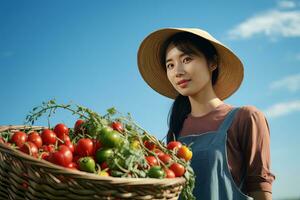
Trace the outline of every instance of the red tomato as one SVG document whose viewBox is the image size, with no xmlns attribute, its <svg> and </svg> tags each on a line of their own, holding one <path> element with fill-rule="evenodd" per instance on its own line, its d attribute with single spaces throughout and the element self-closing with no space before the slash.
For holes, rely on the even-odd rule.
<svg viewBox="0 0 300 200">
<path fill-rule="evenodd" d="M 39 149 L 41 149 L 45 152 L 49 152 L 50 153 L 55 151 L 55 146 L 53 145 L 44 145 Z"/>
<path fill-rule="evenodd" d="M 49 145 L 50 144 L 55 144 L 56 140 L 56 135 L 53 131 L 48 129 L 44 129 L 41 134 L 41 136 L 43 144 Z"/>
<path fill-rule="evenodd" d="M 112 123 L 111 126 L 113 129 L 119 132 L 123 132 L 124 130 L 122 125 L 121 122 L 116 121 Z"/>
<path fill-rule="evenodd" d="M 76 155 L 74 155 L 73 158 L 73 162 L 77 163 L 77 162 L 80 158 L 80 156 Z"/>
<path fill-rule="evenodd" d="M 72 162 L 67 166 L 67 168 L 72 169 L 73 169 L 77 170 L 79 166 L 76 164 L 78 163 Z"/>
<path fill-rule="evenodd" d="M 36 145 L 32 142 L 27 142 L 20 148 L 20 152 L 21 151 L 25 153 L 34 157 L 38 157 L 38 149 Z"/>
<path fill-rule="evenodd" d="M 162 150 L 156 149 L 154 150 L 156 151 L 154 151 L 157 156 L 159 157 L 160 156 L 165 154 L 161 151 Z"/>
<path fill-rule="evenodd" d="M 67 135 L 63 135 L 63 137 L 62 138 L 58 137 L 59 138 L 58 143 L 58 145 L 65 144 L 67 144 L 71 142 L 70 137 Z"/>
<path fill-rule="evenodd" d="M 92 140 L 87 138 L 83 138 L 79 140 L 76 146 L 76 153 L 80 156 L 89 156 L 93 154 L 93 151 L 94 149 Z"/>
<path fill-rule="evenodd" d="M 146 159 L 148 163 L 150 166 L 154 166 L 158 165 L 158 160 L 153 156 L 146 156 Z"/>
<path fill-rule="evenodd" d="M 147 140 L 145 141 L 144 142 L 144 146 L 151 151 L 155 149 L 156 147 L 155 143 L 152 142 L 148 140 Z"/>
<path fill-rule="evenodd" d="M 192 156 L 192 151 L 186 146 L 184 145 L 178 150 L 177 155 L 179 158 L 182 158 L 187 161 L 191 160 Z"/>
<path fill-rule="evenodd" d="M 61 145 L 58 151 L 51 153 L 50 158 L 51 156 L 51 160 L 49 160 L 55 164 L 60 165 L 66 167 L 71 163 L 73 159 L 73 155 L 69 148 L 67 146 L 63 145 Z"/>
<path fill-rule="evenodd" d="M 84 122 L 84 120 L 78 119 L 75 124 L 74 127 L 74 129 L 75 131 L 80 129 L 81 126 Z"/>
<path fill-rule="evenodd" d="M 49 152 L 42 152 L 40 155 L 41 159 L 48 160 L 49 156 Z"/>
<path fill-rule="evenodd" d="M 166 154 L 162 154 L 158 156 L 161 161 L 166 164 L 170 163 L 172 160 L 170 155 Z"/>
<path fill-rule="evenodd" d="M 15 132 L 12 136 L 11 138 L 11 142 L 15 144 L 19 147 L 22 147 L 27 140 L 27 134 L 21 131 L 17 131 L 19 132 Z"/>
<path fill-rule="evenodd" d="M 28 136 L 28 141 L 32 142 L 38 147 L 36 148 L 40 148 L 42 145 L 42 139 L 40 135 L 36 132 L 34 131 L 35 132 L 31 132 Z"/>
<path fill-rule="evenodd" d="M 65 145 L 70 149 L 73 154 L 75 150 L 74 144 L 73 146 L 73 143 L 70 142 L 66 142 Z"/>
<path fill-rule="evenodd" d="M 101 167 L 101 171 L 102 170 L 109 168 L 106 162 L 102 162 L 100 166 Z"/>
<path fill-rule="evenodd" d="M 57 124 L 54 129 L 54 131 L 56 134 L 58 138 L 63 139 L 65 135 L 69 135 L 69 131 L 68 127 L 61 123 L 59 124 Z"/>
<path fill-rule="evenodd" d="M 185 167 L 178 163 L 174 163 L 168 168 L 174 172 L 176 177 L 180 177 L 184 175 L 185 171 Z"/>
<path fill-rule="evenodd" d="M 182 146 L 181 142 L 176 141 L 172 141 L 167 144 L 167 149 L 172 150 L 181 148 Z"/>
<path fill-rule="evenodd" d="M 164 170 L 166 174 L 166 178 L 175 178 L 176 177 L 174 172 L 172 170 L 168 169 L 164 169 Z"/>
<path fill-rule="evenodd" d="M 93 143 L 93 153 L 94 155 L 97 151 L 99 149 L 103 146 L 102 145 L 100 141 L 96 139 L 92 139 Z"/>
</svg>

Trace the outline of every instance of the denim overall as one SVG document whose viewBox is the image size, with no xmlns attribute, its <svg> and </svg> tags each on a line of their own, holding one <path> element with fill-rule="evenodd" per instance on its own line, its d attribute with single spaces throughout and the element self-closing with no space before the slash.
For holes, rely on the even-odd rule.
<svg viewBox="0 0 300 200">
<path fill-rule="evenodd" d="M 188 145 L 192 143 L 191 148 L 193 152 L 193 156 L 191 161 L 191 165 L 194 171 L 196 176 L 196 180 L 195 187 L 193 193 L 197 200 L 252 200 L 254 199 L 242 193 L 241 189 L 243 185 L 243 177 L 241 186 L 237 187 L 233 179 L 230 171 L 228 167 L 227 148 L 227 132 L 233 120 L 238 108 L 234 108 L 228 113 L 226 117 L 217 131 L 212 131 L 199 135 L 195 134 L 186 136 L 179 137 L 177 140 Z"/>
</svg>

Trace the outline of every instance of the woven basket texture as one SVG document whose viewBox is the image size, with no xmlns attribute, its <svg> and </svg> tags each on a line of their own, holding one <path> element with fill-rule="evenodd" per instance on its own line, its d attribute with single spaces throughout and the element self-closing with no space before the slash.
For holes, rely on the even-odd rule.
<svg viewBox="0 0 300 200">
<path fill-rule="evenodd" d="M 61 200 L 71 199 L 80 200 L 115 200 L 119 199 L 146 200 L 173 200 L 178 199 L 180 193 L 185 183 L 185 178 L 164 179 L 142 178 L 127 178 L 105 177 L 93 174 L 64 168 L 53 164 L 44 160 L 37 159 L 12 148 L 5 144 L 0 143 L 0 199 L 27 200 L 35 199 L 44 200 L 42 199 Z M 36 126 L 0 126 L 0 133 L 6 131 L 13 132 L 21 130 L 41 130 L 46 127 Z"/>
</svg>

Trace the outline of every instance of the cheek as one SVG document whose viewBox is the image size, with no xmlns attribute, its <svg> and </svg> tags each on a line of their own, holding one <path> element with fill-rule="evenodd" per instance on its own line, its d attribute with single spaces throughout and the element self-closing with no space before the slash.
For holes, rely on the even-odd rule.
<svg viewBox="0 0 300 200">
<path fill-rule="evenodd" d="M 173 86 L 175 89 L 176 84 L 174 78 L 175 77 L 173 73 L 172 75 L 172 72 L 167 72 L 167 77 L 169 81 Z"/>
</svg>

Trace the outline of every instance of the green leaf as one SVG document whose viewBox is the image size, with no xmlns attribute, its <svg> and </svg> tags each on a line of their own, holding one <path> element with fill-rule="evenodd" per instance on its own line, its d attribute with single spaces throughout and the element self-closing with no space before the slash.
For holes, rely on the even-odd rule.
<svg viewBox="0 0 300 200">
<path fill-rule="evenodd" d="M 107 112 L 111 115 L 117 114 L 116 113 L 117 111 L 116 110 L 113 106 L 112 108 L 107 109 Z"/>
</svg>

